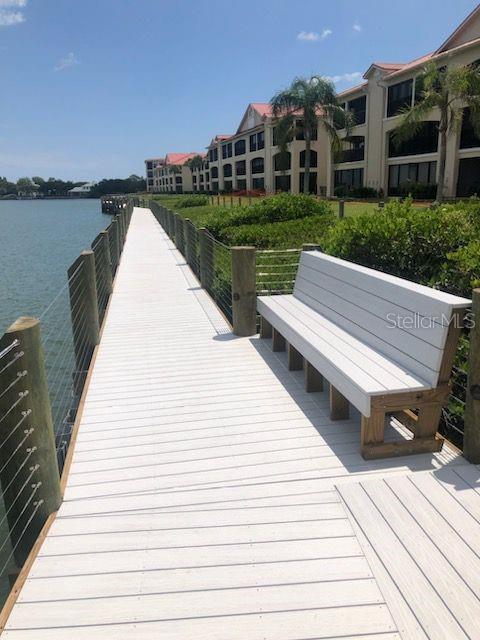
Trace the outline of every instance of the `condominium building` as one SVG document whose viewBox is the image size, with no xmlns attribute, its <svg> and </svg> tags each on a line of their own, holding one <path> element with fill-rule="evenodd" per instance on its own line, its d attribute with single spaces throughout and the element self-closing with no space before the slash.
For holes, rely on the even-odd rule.
<svg viewBox="0 0 480 640">
<path fill-rule="evenodd" d="M 207 148 L 207 155 L 209 167 L 209 190 L 213 192 L 222 191 L 226 192 L 237 191 L 264 191 L 271 193 L 280 190 L 297 193 L 303 189 L 305 158 L 305 145 L 301 117 L 296 122 L 296 137 L 288 146 L 288 156 L 281 156 L 276 135 L 276 119 L 273 115 L 270 103 L 250 103 L 246 109 L 235 134 L 216 136 Z M 311 151 L 311 161 L 310 190 L 314 193 L 326 192 L 327 163 L 320 160 L 320 151 L 325 141 L 320 132 L 315 131 Z"/>
<path fill-rule="evenodd" d="M 309 189 L 311 193 L 328 196 L 353 194 L 362 188 L 372 189 L 380 195 L 404 195 L 411 192 L 423 197 L 434 196 L 438 178 L 439 146 L 439 111 L 433 109 L 414 138 L 398 146 L 393 143 L 392 132 L 398 126 L 400 111 L 418 101 L 422 88 L 422 73 L 426 62 L 435 62 L 439 67 L 475 64 L 480 62 L 480 4 L 435 51 L 409 62 L 373 62 L 364 74 L 365 82 L 339 94 L 339 102 L 355 116 L 355 126 L 348 136 L 344 130 L 338 132 L 343 141 L 343 154 L 333 157 L 324 127 L 320 125 L 314 135 L 310 160 L 311 172 Z M 305 146 L 300 113 L 296 123 L 296 137 L 289 145 L 287 158 L 280 154 L 276 136 L 276 121 L 269 103 L 250 103 L 247 108 L 235 133 L 216 135 L 208 145 L 206 154 L 168 154 L 165 159 L 147 160 L 147 190 L 178 192 L 220 192 L 263 191 L 270 193 L 280 190 L 303 193 L 305 158 Z M 475 134 L 465 110 L 462 126 L 448 137 L 445 188 L 445 196 L 480 194 L 480 140 Z M 185 163 L 195 155 L 202 155 L 202 162 L 191 168 Z M 153 169 L 149 164 L 157 162 Z"/>
<path fill-rule="evenodd" d="M 397 147 L 392 141 L 392 131 L 398 126 L 400 109 L 413 105 L 422 91 L 421 74 L 426 62 L 435 62 L 440 67 L 464 66 L 480 61 L 480 5 L 461 24 L 435 51 L 408 63 L 384 62 L 373 62 L 364 75 L 366 82 L 340 94 L 340 100 L 347 109 L 355 113 L 356 126 L 347 138 L 343 132 L 345 152 L 336 165 L 327 152 L 332 164 L 327 190 L 327 195 L 333 195 L 337 187 L 369 187 L 386 195 L 403 195 L 411 192 L 434 196 L 438 174 L 439 144 L 438 124 L 440 115 L 437 109 L 431 111 L 417 135 L 409 141 Z M 462 196 L 480 192 L 480 139 L 476 137 L 465 112 L 462 126 L 448 137 L 445 188 L 445 196 Z"/>
<path fill-rule="evenodd" d="M 154 172 L 155 180 L 155 191 L 167 193 L 188 193 L 193 191 L 193 185 L 192 172 L 188 162 L 197 156 L 203 158 L 205 154 L 191 152 L 189 153 L 168 153 L 163 164 L 157 166 Z"/>
<path fill-rule="evenodd" d="M 153 192 L 157 191 L 158 184 L 155 183 L 155 170 L 159 167 L 163 166 L 165 159 L 163 158 L 151 158 L 145 160 L 147 192 Z"/>
</svg>

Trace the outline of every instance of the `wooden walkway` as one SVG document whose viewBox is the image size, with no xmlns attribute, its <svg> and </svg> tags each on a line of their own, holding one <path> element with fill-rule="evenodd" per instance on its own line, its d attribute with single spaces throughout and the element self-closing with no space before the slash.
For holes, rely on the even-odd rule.
<svg viewBox="0 0 480 640">
<path fill-rule="evenodd" d="M 479 472 L 446 446 L 442 453 L 366 463 L 359 454 L 359 419 L 331 423 L 325 395 L 304 393 L 301 372 L 288 372 L 283 354 L 273 353 L 267 340 L 234 337 L 225 321 L 148 210 L 135 209 L 86 399 L 64 501 L 10 616 L 4 636 L 8 640 L 186 639 L 205 640 L 310 640 L 322 638 L 377 640 L 480 637 L 479 582 L 480 497 L 475 487 Z"/>
</svg>

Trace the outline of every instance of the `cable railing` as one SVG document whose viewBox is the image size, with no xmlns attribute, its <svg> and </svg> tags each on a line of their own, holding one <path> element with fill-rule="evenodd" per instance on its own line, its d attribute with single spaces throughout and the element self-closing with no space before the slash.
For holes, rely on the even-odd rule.
<svg viewBox="0 0 480 640">
<path fill-rule="evenodd" d="M 256 255 L 256 287 L 257 295 L 266 295 L 287 294 L 292 293 L 301 253 L 301 249 L 287 249 L 283 250 L 257 250 Z"/>
<path fill-rule="evenodd" d="M 105 317 L 114 275 L 124 244 L 133 209 L 133 201 L 128 201 L 109 227 L 93 241 L 91 250 L 84 251 L 68 269 L 66 281 L 38 318 L 21 317 L 13 323 L 0 339 L 0 605 L 5 601 L 12 585 L 50 514 L 59 508 L 61 500 L 61 475 L 65 468 L 71 438 L 95 348 L 99 342 L 101 325 Z M 115 252 L 115 264 L 110 258 L 110 246 Z"/>
</svg>

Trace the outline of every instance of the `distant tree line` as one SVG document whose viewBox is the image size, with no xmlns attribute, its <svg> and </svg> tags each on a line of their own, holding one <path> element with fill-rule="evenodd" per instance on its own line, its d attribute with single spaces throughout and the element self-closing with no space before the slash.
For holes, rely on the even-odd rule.
<svg viewBox="0 0 480 640">
<path fill-rule="evenodd" d="M 75 187 L 86 184 L 86 181 L 66 181 L 52 177 L 50 177 L 46 180 L 40 176 L 24 177 L 18 179 L 17 182 L 11 182 L 5 177 L 0 177 L 0 198 L 31 197 L 63 197 L 67 196 L 69 191 Z M 141 177 L 136 175 L 132 175 L 125 179 L 104 179 L 91 189 L 89 196 L 96 198 L 106 194 L 132 193 L 141 192 L 146 190 L 146 185 L 145 180 Z"/>
</svg>

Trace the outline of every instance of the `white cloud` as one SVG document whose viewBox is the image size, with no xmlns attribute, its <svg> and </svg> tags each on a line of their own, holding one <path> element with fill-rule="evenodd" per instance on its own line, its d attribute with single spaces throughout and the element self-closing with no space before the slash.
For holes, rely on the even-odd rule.
<svg viewBox="0 0 480 640">
<path fill-rule="evenodd" d="M 361 32 L 363 29 L 361 25 L 359 23 L 355 22 L 352 27 L 352 29 L 356 32 Z"/>
<path fill-rule="evenodd" d="M 302 31 L 297 34 L 297 38 L 298 40 L 309 41 L 317 41 L 320 37 L 318 33 L 314 32 L 310 32 Z"/>
<path fill-rule="evenodd" d="M 26 6 L 28 0 L 0 0 L 0 26 L 11 26 L 25 22 L 24 12 L 15 10 L 14 9 L 22 8 Z"/>
<path fill-rule="evenodd" d="M 317 41 L 321 39 L 325 39 L 333 33 L 331 29 L 325 27 L 320 34 L 316 32 L 311 31 L 307 32 L 308 31 L 302 31 L 297 34 L 297 39 L 304 41 L 313 42 Z"/>
<path fill-rule="evenodd" d="M 79 60 L 78 60 L 73 52 L 71 52 L 64 58 L 63 58 L 55 65 L 54 70 L 57 71 L 61 71 L 68 68 L 79 64 Z"/>
<path fill-rule="evenodd" d="M 22 23 L 25 19 L 22 12 L 17 12 L 0 10 L 0 26 L 10 26 Z"/>
<path fill-rule="evenodd" d="M 352 83 L 360 80 L 362 76 L 362 72 L 356 71 L 358 72 L 353 72 L 347 73 L 331 76 L 326 77 L 335 84 L 348 83 Z"/>
</svg>

